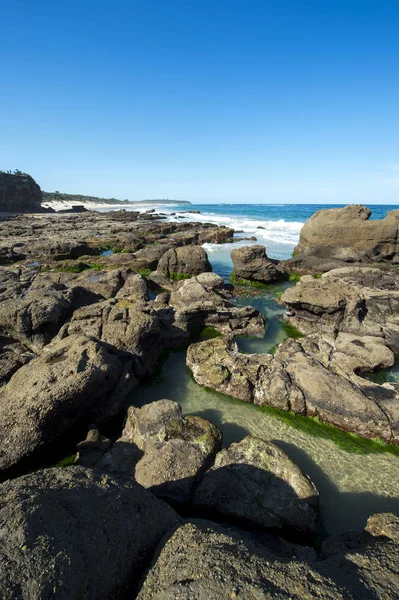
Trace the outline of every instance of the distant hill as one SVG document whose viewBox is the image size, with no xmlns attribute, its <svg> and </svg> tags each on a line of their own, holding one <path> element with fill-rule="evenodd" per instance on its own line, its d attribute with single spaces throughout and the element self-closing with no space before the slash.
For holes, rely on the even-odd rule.
<svg viewBox="0 0 399 600">
<path fill-rule="evenodd" d="M 118 205 L 154 205 L 161 204 L 184 205 L 190 205 L 192 202 L 179 200 L 163 199 L 150 199 L 139 201 L 120 200 L 115 198 L 104 198 L 88 196 L 77 194 L 69 194 L 57 192 L 47 192 L 43 191 L 43 202 L 47 203 L 50 202 L 72 202 L 80 204 L 86 203 Z"/>
</svg>

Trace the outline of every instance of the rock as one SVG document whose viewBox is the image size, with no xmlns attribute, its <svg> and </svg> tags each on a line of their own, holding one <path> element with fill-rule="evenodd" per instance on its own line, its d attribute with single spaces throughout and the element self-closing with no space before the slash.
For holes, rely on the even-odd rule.
<svg viewBox="0 0 399 600">
<path fill-rule="evenodd" d="M 181 247 L 168 249 L 159 261 L 157 269 L 165 273 L 168 277 L 173 278 L 173 276 L 186 275 L 192 276 L 200 274 L 204 272 L 209 272 L 213 270 L 209 262 L 206 251 L 200 246 L 191 246 L 189 247 L 183 246 Z"/>
<path fill-rule="evenodd" d="M 232 339 L 222 337 L 191 345 L 187 353 L 187 363 L 197 383 L 242 400 L 310 416 L 315 416 L 344 430 L 356 433 L 361 436 L 371 438 L 378 437 L 387 442 L 399 444 L 399 396 L 394 387 L 377 385 L 359 376 L 357 372 L 367 364 L 368 369 L 381 360 L 387 361 L 392 360 L 392 353 L 382 345 L 378 348 L 378 340 L 370 342 L 367 338 L 338 337 L 336 341 L 326 336 L 315 335 L 296 340 L 290 339 L 280 345 L 275 355 L 265 354 L 241 354 Z"/>
<path fill-rule="evenodd" d="M 9 336 L 22 342 L 36 352 L 51 341 L 65 321 L 70 318 L 75 308 L 83 304 L 88 304 L 97 300 L 97 296 L 85 288 L 72 283 L 71 287 L 54 280 L 51 274 L 39 273 L 30 273 L 25 275 L 19 272 L 14 272 L 12 277 L 4 278 L 0 298 L 0 329 Z M 4 270 L 0 269 L 0 275 L 3 279 Z"/>
<path fill-rule="evenodd" d="M 131 364 L 114 349 L 102 343 L 83 336 L 72 336 L 61 341 L 45 347 L 41 355 L 20 368 L 12 377 L 7 385 L 0 389 L 0 418 L 2 425 L 0 432 L 0 469 L 7 469 L 46 445 L 78 423 L 98 423 L 119 411 L 129 392 L 137 382 L 131 374 Z"/>
<path fill-rule="evenodd" d="M 163 349 L 163 342 L 161 338 L 161 324 L 155 312 L 146 304 L 135 300 L 130 288 L 123 287 L 116 298 L 83 307 L 75 311 L 71 320 L 61 330 L 58 337 L 63 339 L 71 335 L 90 335 L 112 345 L 120 351 L 131 354 L 130 358 L 133 362 L 133 369 L 136 377 L 141 378 L 151 374 L 156 366 Z"/>
<path fill-rule="evenodd" d="M 0 171 L 0 212 L 21 213 L 37 213 L 45 211 L 41 205 L 43 195 L 39 186 L 30 175 L 22 173 L 7 173 Z"/>
<path fill-rule="evenodd" d="M 168 540 L 161 542 L 155 554 L 155 560 L 145 579 L 136 600 L 210 600 L 259 600 L 275 598 L 289 598 L 293 600 L 316 598 L 322 600 L 359 600 L 375 598 L 397 599 L 399 586 L 398 561 L 398 544 L 385 539 L 361 535 L 354 537 L 338 556 L 329 555 L 319 558 L 314 551 L 296 546 L 277 546 L 268 540 L 265 545 L 240 532 L 220 527 L 208 521 L 197 520 L 180 526 Z"/>
<path fill-rule="evenodd" d="M 74 463 L 86 467 L 94 467 L 108 450 L 109 450 L 112 443 L 110 439 L 102 435 L 96 425 L 91 425 L 89 428 L 88 433 L 85 440 L 77 444 L 77 455 Z"/>
<path fill-rule="evenodd" d="M 334 209 L 324 209 L 317 212 L 306 222 L 301 231 L 299 244 L 294 251 L 298 254 L 311 255 L 329 259 L 334 258 L 348 262 L 359 261 L 391 261 L 395 262 L 399 260 L 397 243 L 399 222 L 399 210 L 389 211 L 384 219 L 369 220 L 372 210 L 360 205 L 349 205 L 344 208 Z"/>
<path fill-rule="evenodd" d="M 0 519 L 2 535 L 0 541 L 0 595 L 4 600 L 50 598 L 60 599 L 73 598 L 90 598 L 103 599 L 133 597 L 137 586 L 159 540 L 181 522 L 173 510 L 133 482 L 128 483 L 81 467 L 47 469 L 5 482 L 0 487 Z"/>
<path fill-rule="evenodd" d="M 226 287 L 221 277 L 215 274 L 206 273 L 182 282 L 178 288 L 172 292 L 169 303 L 174 312 L 171 321 L 171 326 L 175 329 L 186 332 L 203 327 L 212 327 L 222 332 L 239 334 L 244 333 L 251 335 L 264 335 L 264 317 L 254 308 L 250 306 L 237 308 L 233 306 L 229 300 L 231 293 Z"/>
<path fill-rule="evenodd" d="M 336 269 L 324 274 L 320 279 L 303 279 L 295 286 L 286 290 L 281 296 L 281 300 L 287 307 L 287 316 L 290 322 L 306 333 L 323 332 L 332 335 L 343 332 L 359 336 L 370 335 L 385 339 L 394 352 L 399 352 L 399 329 L 398 325 L 399 311 L 399 273 L 394 270 L 388 272 L 373 268 L 364 267 L 360 268 L 347 267 L 342 269 Z"/>
<path fill-rule="evenodd" d="M 132 443 L 145 453 L 135 465 L 134 474 L 136 481 L 156 495 L 170 502 L 182 504 L 189 501 L 195 484 L 200 475 L 209 464 L 221 446 L 221 434 L 217 427 L 198 416 L 183 417 L 181 407 L 175 402 L 168 400 L 160 400 L 140 408 L 130 407 L 128 413 L 120 444 Z M 131 458 L 135 459 L 139 455 L 126 453 L 119 447 L 117 451 L 120 461 L 119 472 L 132 473 Z M 114 469 L 118 467 L 115 455 L 111 461 Z"/>
<path fill-rule="evenodd" d="M 318 511 L 318 493 L 314 485 L 288 457 L 285 453 L 274 444 L 248 435 L 240 443 L 234 443 L 227 449 L 223 450 L 216 455 L 215 463 L 204 475 L 195 492 L 194 505 L 210 514 L 221 515 L 226 518 L 254 524 L 261 527 L 284 530 L 295 530 L 308 535 L 313 535 L 316 530 L 316 522 Z"/>
<path fill-rule="evenodd" d="M 288 275 L 285 270 L 274 261 L 267 258 L 265 246 L 260 245 L 254 245 L 236 248 L 231 251 L 231 257 L 233 261 L 235 278 L 240 278 L 265 284 L 287 279 Z"/>
</svg>

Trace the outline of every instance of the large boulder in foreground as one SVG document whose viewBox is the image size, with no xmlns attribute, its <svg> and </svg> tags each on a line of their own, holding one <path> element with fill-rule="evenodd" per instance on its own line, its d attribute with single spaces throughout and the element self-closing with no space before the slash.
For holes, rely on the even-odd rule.
<svg viewBox="0 0 399 600">
<path fill-rule="evenodd" d="M 266 254 L 266 248 L 261 245 L 253 245 L 236 248 L 231 251 L 231 257 L 233 262 L 235 279 L 243 279 L 266 284 L 287 279 L 288 275 L 286 271 L 274 261 L 270 260 Z"/>
<path fill-rule="evenodd" d="M 208 521 L 197 520 L 181 526 L 166 542 L 162 542 L 158 548 L 155 561 L 145 580 L 136 600 L 232 600 L 268 600 L 272 598 L 298 600 L 308 599 L 331 600 L 399 599 L 399 548 L 397 536 L 392 530 L 374 533 L 368 526 L 365 532 L 349 535 L 342 539 L 330 538 L 329 543 L 324 545 L 322 557 L 318 557 L 312 549 L 280 544 L 269 536 L 263 544 L 240 531 L 220 527 Z M 396 515 L 382 515 L 385 522 L 393 523 Z M 379 520 L 380 515 L 375 515 L 368 520 Z"/>
<path fill-rule="evenodd" d="M 116 350 L 102 343 L 84 336 L 73 336 L 45 347 L 41 355 L 19 369 L 13 376 L 7 385 L 0 389 L 0 469 L 7 469 L 64 433 L 76 423 L 97 423 L 120 410 L 128 393 L 135 382 L 130 373 L 131 365 L 129 361 L 125 362 Z"/>
<path fill-rule="evenodd" d="M 334 209 L 324 209 L 317 212 L 307 221 L 301 231 L 299 244 L 294 251 L 298 254 L 314 255 L 323 258 L 334 258 L 348 262 L 359 261 L 392 261 L 397 262 L 399 258 L 398 253 L 399 210 L 389 211 L 383 220 L 369 220 L 372 211 L 363 205 L 349 205 L 344 208 Z"/>
<path fill-rule="evenodd" d="M 205 474 L 195 492 L 194 504 L 210 513 L 268 528 L 284 530 L 291 529 L 307 534 L 315 534 L 318 508 L 318 492 L 311 481 L 283 451 L 274 444 L 248 435 L 240 443 L 234 443 L 228 448 L 218 453 L 214 464 Z"/>
<path fill-rule="evenodd" d="M 0 487 L 0 595 L 3 600 L 67 599 L 102 599 L 134 597 L 134 592 L 159 540 L 181 522 L 173 510 L 135 483 L 128 483 L 79 467 L 47 469 L 5 482 Z"/>
<path fill-rule="evenodd" d="M 198 275 L 205 272 L 211 272 L 212 268 L 205 250 L 200 246 L 191 246 L 183 246 L 167 250 L 159 261 L 157 269 L 172 278 L 175 276 L 191 276 Z"/>
</svg>

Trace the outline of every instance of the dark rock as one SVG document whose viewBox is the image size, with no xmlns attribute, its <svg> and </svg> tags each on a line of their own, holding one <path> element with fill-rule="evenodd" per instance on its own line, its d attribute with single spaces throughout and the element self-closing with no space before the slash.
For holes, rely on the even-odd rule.
<svg viewBox="0 0 399 600">
<path fill-rule="evenodd" d="M 102 435 L 96 425 L 91 425 L 89 429 L 85 440 L 77 444 L 77 453 L 75 463 L 81 466 L 93 468 L 98 463 L 103 456 L 110 448 L 112 443 L 110 439 Z"/>
<path fill-rule="evenodd" d="M 291 529 L 307 534 L 313 535 L 316 530 L 316 525 L 318 502 L 318 493 L 314 485 L 288 457 L 285 453 L 274 444 L 248 435 L 240 443 L 234 443 L 228 448 L 218 453 L 214 464 L 204 475 L 195 492 L 194 503 L 197 507 L 204 509 L 210 514 L 214 514 L 257 525 L 261 527 L 284 530 Z"/>
<path fill-rule="evenodd" d="M 64 214 L 73 213 L 80 213 L 89 211 L 86 209 L 84 205 L 75 205 L 71 207 L 72 208 L 58 210 L 57 213 L 61 214 L 66 213 Z"/>
<path fill-rule="evenodd" d="M 131 373 L 131 364 L 123 361 L 115 350 L 97 341 L 81 336 L 73 336 L 44 348 L 41 355 L 20 368 L 12 377 L 7 385 L 0 389 L 0 418 L 2 425 L 0 432 L 0 469 L 7 469 L 64 433 L 77 423 L 98 423 L 120 410 L 127 395 L 136 382 Z"/>
<path fill-rule="evenodd" d="M 13 174 L 0 171 L 0 212 L 21 213 L 37 213 L 45 211 L 41 205 L 43 195 L 39 186 L 30 175 L 24 174 Z"/>
<path fill-rule="evenodd" d="M 4 483 L 0 487 L 0 519 L 2 535 L 0 541 L 0 596 L 5 600 L 43 598 L 69 599 L 88 598 L 104 599 L 133 597 L 135 590 L 159 540 L 181 522 L 173 510 L 135 483 L 123 481 L 79 467 L 44 469 Z"/>
<path fill-rule="evenodd" d="M 235 277 L 266 284 L 281 280 L 288 278 L 286 271 L 275 262 L 269 259 L 266 254 L 266 247 L 259 245 L 253 245 L 251 246 L 245 246 L 233 249 L 231 255 L 233 261 Z"/>
<path fill-rule="evenodd" d="M 231 600 L 268 600 L 272 598 L 289 598 L 293 600 L 316 598 L 322 600 L 399 599 L 398 545 L 397 541 L 360 534 L 341 547 L 338 554 L 327 554 L 320 559 L 313 550 L 296 546 L 278 545 L 268 538 L 264 544 L 241 532 L 220 527 L 208 521 L 197 520 L 183 525 L 167 540 L 160 542 L 155 558 L 136 600 Z"/>
</svg>

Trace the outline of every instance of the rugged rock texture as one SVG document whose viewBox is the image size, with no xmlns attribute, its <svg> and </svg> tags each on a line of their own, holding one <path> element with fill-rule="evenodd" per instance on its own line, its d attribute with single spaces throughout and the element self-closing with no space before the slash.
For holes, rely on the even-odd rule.
<svg viewBox="0 0 399 600">
<path fill-rule="evenodd" d="M 180 520 L 173 510 L 135 483 L 128 483 L 79 467 L 60 468 L 42 470 L 4 483 L 0 487 L 0 525 L 1 529 L 0 548 L 0 595 L 3 600 L 35 600 L 47 598 L 68 599 L 77 598 L 115 599 L 133 597 L 134 592 L 159 540 L 179 524 Z"/>
<path fill-rule="evenodd" d="M 233 306 L 229 300 L 231 292 L 227 290 L 222 278 L 216 274 L 204 273 L 196 277 L 183 282 L 179 286 L 170 296 L 169 305 L 173 310 L 173 315 L 170 319 L 171 334 L 181 332 L 186 332 L 205 326 L 212 327 L 224 333 L 245 333 L 249 335 L 264 335 L 264 317 L 257 310 L 250 306 L 237 308 Z"/>
<path fill-rule="evenodd" d="M 157 363 L 163 348 L 161 337 L 161 325 L 155 312 L 147 304 L 136 302 L 131 298 L 123 299 L 115 298 L 88 306 L 76 310 L 70 322 L 65 325 L 60 332 L 59 336 L 60 340 L 71 335 L 90 335 L 111 345 L 123 352 L 129 353 L 133 362 L 133 369 L 136 377 L 141 378 L 152 373 Z"/>
<path fill-rule="evenodd" d="M 382 339 L 395 353 L 399 352 L 399 274 L 395 268 L 388 272 L 379 269 L 366 267 L 359 268 L 347 267 L 330 271 L 318 279 L 304 277 L 297 285 L 283 292 L 281 300 L 287 307 L 287 318 L 305 333 L 323 332 L 333 336 L 340 332 L 350 333 L 359 336 L 371 335 Z"/>
<path fill-rule="evenodd" d="M 56 438 L 78 422 L 97 423 L 120 410 L 127 395 L 136 382 L 131 373 L 131 363 L 120 355 L 116 350 L 99 342 L 83 336 L 73 336 L 45 347 L 41 355 L 20 368 L 13 376 L 7 385 L 0 389 L 0 420 L 2 424 L 0 431 L 0 469 L 7 469 Z"/>
<path fill-rule="evenodd" d="M 231 257 L 233 261 L 234 273 L 234 277 L 267 284 L 286 279 L 288 278 L 288 273 L 275 261 L 270 260 L 266 254 L 266 248 L 261 245 L 253 245 L 233 249 L 231 253 Z"/>
<path fill-rule="evenodd" d="M 198 275 L 205 272 L 211 272 L 212 268 L 205 250 L 200 246 L 181 246 L 183 247 L 172 248 L 164 253 L 158 264 L 157 270 L 165 273 L 169 277 L 176 275 L 190 275 L 188 276 Z"/>
<path fill-rule="evenodd" d="M 240 532 L 219 527 L 213 523 L 205 521 L 195 521 L 182 526 L 166 541 L 161 542 L 156 555 L 156 559 L 144 582 L 137 600 L 210 600 L 229 600 L 233 598 L 241 600 L 267 600 L 277 598 L 334 600 L 395 599 L 399 599 L 399 555 L 397 538 L 377 537 L 367 534 L 348 536 L 346 540 L 332 540 L 323 557 L 319 559 L 315 552 L 304 548 L 275 546 L 269 539 L 266 546 L 257 542 Z M 334 553 L 333 547 L 339 548 L 339 552 Z"/>
<path fill-rule="evenodd" d="M 315 534 L 318 504 L 318 493 L 314 485 L 288 457 L 285 453 L 274 444 L 248 435 L 240 443 L 233 443 L 229 448 L 218 453 L 214 465 L 206 472 L 196 490 L 194 498 L 194 504 L 212 514 L 220 515 L 267 528 L 278 529 L 293 529 L 306 534 Z"/>
<path fill-rule="evenodd" d="M 378 437 L 388 442 L 399 444 L 399 395 L 394 386 L 373 384 L 355 373 L 365 366 L 369 369 L 378 365 L 385 366 L 393 363 L 393 353 L 382 344 L 378 348 L 378 340 L 343 336 L 338 336 L 336 340 L 326 336 L 320 337 L 316 335 L 298 340 L 288 340 L 280 345 L 275 355 L 265 354 L 240 354 L 237 346 L 231 339 L 223 337 L 191 345 L 187 353 L 187 364 L 192 371 L 195 379 L 199 384 L 242 400 L 260 405 L 266 404 L 282 410 L 291 410 L 297 413 L 315 416 L 340 428 L 370 438 Z"/>
<path fill-rule="evenodd" d="M 69 286 L 58 281 L 49 274 L 38 274 L 18 270 L 10 271 L 0 267 L 0 276 L 2 280 L 0 286 L 0 331 L 9 336 L 22 342 L 37 352 L 55 336 L 63 324 L 81 304 L 88 304 L 97 300 L 98 296 L 87 289 L 73 283 Z"/>
<path fill-rule="evenodd" d="M 159 216 L 124 211 L 104 213 L 88 212 L 80 214 L 65 215 L 15 216 L 1 222 L 0 260 L 4 262 L 13 262 L 19 260 L 39 261 L 41 265 L 53 269 L 58 269 L 60 260 L 84 258 L 86 268 L 92 264 L 104 267 L 125 266 L 135 269 L 154 269 L 162 255 L 171 248 L 190 245 L 200 245 L 206 243 L 224 243 L 233 241 L 233 229 L 205 223 L 182 222 L 162 222 Z M 112 256 L 98 256 L 104 251 L 114 251 Z M 124 257 L 120 253 L 130 255 Z"/>
<path fill-rule="evenodd" d="M 190 500 L 195 483 L 221 447 L 221 434 L 217 427 L 200 417 L 194 416 L 183 417 L 181 407 L 175 402 L 168 400 L 159 400 L 141 408 L 129 407 L 125 426 L 122 436 L 111 451 L 99 465 L 99 468 L 114 472 L 133 474 L 137 482 L 149 489 L 157 496 L 170 502 L 182 504 Z M 129 445 L 135 446 L 141 453 L 125 447 Z"/>
<path fill-rule="evenodd" d="M 0 212 L 23 213 L 35 213 L 43 211 L 41 204 L 42 200 L 42 192 L 39 186 L 30 175 L 24 174 L 11 174 L 0 171 Z"/>
<path fill-rule="evenodd" d="M 299 255 L 307 254 L 329 259 L 337 259 L 349 262 L 360 261 L 389 261 L 398 262 L 399 210 L 389 211 L 383 220 L 369 220 L 372 211 L 362 205 L 349 205 L 344 208 L 336 209 L 324 209 L 315 213 L 305 224 L 301 231 L 299 243 L 295 250 Z"/>
</svg>

